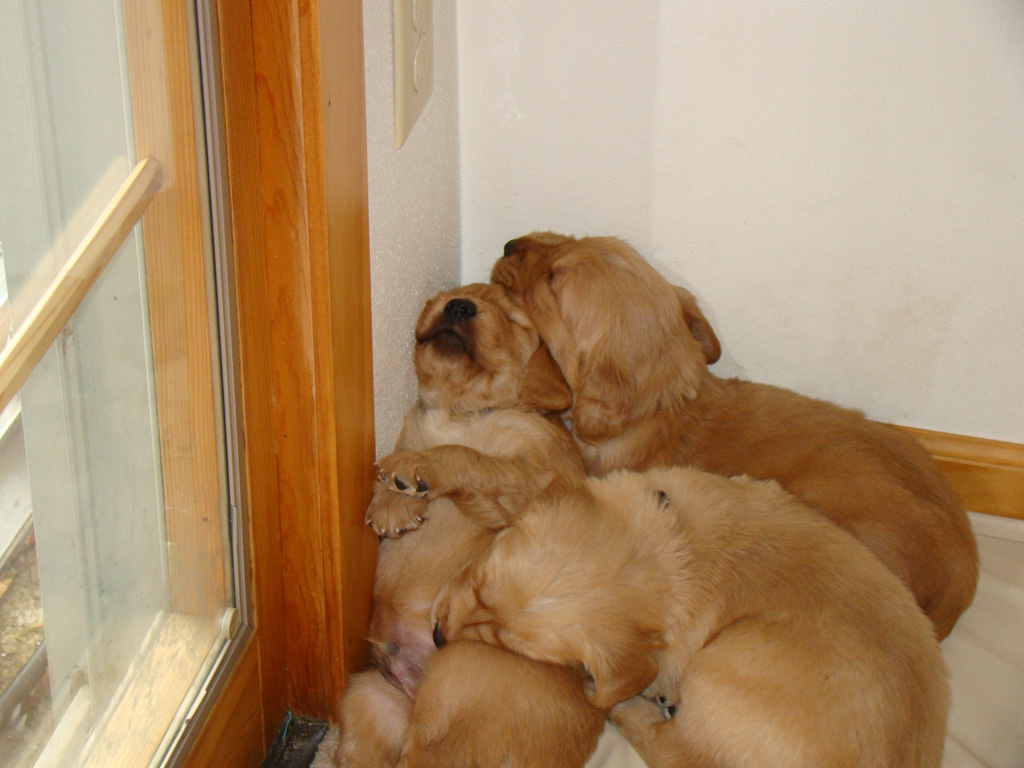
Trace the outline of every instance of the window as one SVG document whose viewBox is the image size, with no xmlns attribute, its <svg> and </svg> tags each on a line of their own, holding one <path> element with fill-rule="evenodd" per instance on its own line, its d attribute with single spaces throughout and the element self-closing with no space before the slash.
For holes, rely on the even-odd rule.
<svg viewBox="0 0 1024 768">
<path fill-rule="evenodd" d="M 10 766 L 161 764 L 202 698 L 208 677 L 239 643 L 244 600 L 235 575 L 238 523 L 234 505 L 230 365 L 220 359 L 230 333 L 216 320 L 224 308 L 213 257 L 219 230 L 209 179 L 218 172 L 207 164 L 214 115 L 203 107 L 197 18 L 187 4 L 137 0 L 121 5 L 97 0 L 0 0 L 0 276 L 0 331 L 8 340 L 0 356 L 0 710 L 0 751 Z"/>
</svg>

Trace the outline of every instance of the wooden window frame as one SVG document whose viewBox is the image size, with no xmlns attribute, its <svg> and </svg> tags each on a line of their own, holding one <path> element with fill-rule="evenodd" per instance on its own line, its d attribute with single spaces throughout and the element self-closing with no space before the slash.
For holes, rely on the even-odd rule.
<svg viewBox="0 0 1024 768">
<path fill-rule="evenodd" d="M 230 601 L 228 593 L 218 418 L 220 414 L 217 361 L 214 357 L 208 259 L 198 257 L 209 252 L 205 207 L 208 198 L 202 133 L 197 128 L 197 83 L 192 64 L 194 29 L 186 4 L 164 0 L 123 1 L 127 69 L 130 87 L 133 135 L 137 156 L 157 158 L 163 166 L 164 186 L 146 212 L 142 229 L 155 382 L 166 527 L 171 564 L 169 577 L 173 611 L 215 619 Z"/>
<path fill-rule="evenodd" d="M 362 16 L 360 1 L 222 0 L 216 7 L 228 209 L 233 254 L 240 388 L 240 456 L 245 478 L 254 630 L 185 761 L 185 766 L 258 766 L 287 710 L 334 720 L 346 675 L 366 663 L 366 636 L 377 544 L 362 518 L 372 489 L 374 452 Z"/>
</svg>

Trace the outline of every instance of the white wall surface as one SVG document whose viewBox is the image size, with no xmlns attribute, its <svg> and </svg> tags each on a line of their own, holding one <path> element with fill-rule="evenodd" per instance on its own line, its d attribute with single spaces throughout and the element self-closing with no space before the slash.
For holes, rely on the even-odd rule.
<svg viewBox="0 0 1024 768">
<path fill-rule="evenodd" d="M 624 236 L 670 278 L 696 292 L 723 342 L 724 355 L 714 372 L 769 382 L 862 409 L 875 419 L 991 438 L 1024 442 L 1024 4 L 1017 0 L 912 0 L 841 3 L 618 0 L 476 0 L 458 5 L 462 280 L 485 280 L 505 240 L 534 229 Z"/>
<path fill-rule="evenodd" d="M 458 284 L 460 274 L 456 49 L 454 4 L 436 1 L 433 13 L 434 51 L 434 91 L 404 147 L 394 150 L 392 0 L 364 0 L 364 41 L 365 45 L 374 384 L 377 454 L 384 455 L 392 451 L 404 414 L 415 398 L 416 384 L 412 363 L 414 325 L 424 302 L 440 290 Z"/>
</svg>

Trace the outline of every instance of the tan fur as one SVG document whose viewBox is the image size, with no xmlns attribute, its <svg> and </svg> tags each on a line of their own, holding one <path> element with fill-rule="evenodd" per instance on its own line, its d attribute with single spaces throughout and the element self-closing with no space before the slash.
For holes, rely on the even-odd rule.
<svg viewBox="0 0 1024 768">
<path fill-rule="evenodd" d="M 652 768 L 683 766 L 936 768 L 940 765 L 948 704 L 946 671 L 932 627 L 905 587 L 860 544 L 772 482 L 726 478 L 690 468 L 666 468 L 640 474 L 621 470 L 572 488 L 554 488 L 523 510 L 480 556 L 459 572 L 439 596 L 433 611 L 441 633 L 450 639 L 480 640 L 557 665 L 579 664 L 593 677 L 592 698 L 599 707 L 614 705 L 610 717 Z M 656 698 L 673 707 L 671 718 Z"/>
<path fill-rule="evenodd" d="M 452 643 L 433 655 L 415 702 L 408 742 L 398 768 L 476 768 L 486 766 L 506 768 L 559 768 L 583 765 L 599 734 L 603 720 L 583 692 L 581 673 L 577 670 L 541 663 L 481 643 L 468 641 Z"/>
<path fill-rule="evenodd" d="M 342 699 L 340 729 L 343 736 L 333 757 L 335 764 L 341 766 L 396 766 L 405 742 L 405 730 L 412 708 L 412 699 L 386 680 L 377 670 L 368 670 L 352 676 L 348 681 Z"/>
<path fill-rule="evenodd" d="M 863 414 L 768 385 L 715 377 L 706 368 L 720 356 L 719 340 L 691 294 L 671 285 L 626 243 L 614 238 L 573 238 L 544 232 L 510 241 L 491 278 L 521 298 L 574 393 L 573 429 L 589 471 L 597 475 L 619 468 L 639 470 L 657 466 L 695 466 L 725 476 L 741 474 L 775 481 L 864 542 L 911 590 L 943 639 L 973 599 L 978 573 L 977 548 L 964 511 L 930 457 L 916 442 L 894 429 L 868 421 Z"/>
<path fill-rule="evenodd" d="M 569 389 L 526 314 L 496 285 L 471 285 L 440 294 L 426 303 L 417 325 L 415 361 L 421 399 L 407 414 L 395 452 L 379 461 L 380 476 L 366 519 L 384 538 L 380 546 L 369 638 L 378 669 L 355 676 L 343 699 L 343 732 L 335 762 L 347 768 L 396 766 L 398 744 L 403 766 L 582 766 L 595 747 L 605 715 L 582 698 L 579 675 L 471 643 L 435 651 L 428 611 L 440 587 L 468 560 L 484 550 L 511 514 L 555 480 L 583 477 L 583 465 L 570 434 L 551 412 L 571 404 Z M 447 311 L 453 301 L 471 302 L 473 310 Z M 533 760 L 547 750 L 550 762 Z M 395 703 L 398 689 L 404 708 Z"/>
</svg>

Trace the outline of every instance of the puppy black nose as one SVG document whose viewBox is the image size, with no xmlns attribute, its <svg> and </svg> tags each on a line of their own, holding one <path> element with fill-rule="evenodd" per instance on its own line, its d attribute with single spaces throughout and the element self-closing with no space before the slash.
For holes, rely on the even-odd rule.
<svg viewBox="0 0 1024 768">
<path fill-rule="evenodd" d="M 520 242 L 521 238 L 517 238 L 507 242 L 504 247 L 503 254 L 503 258 L 518 253 L 522 250 Z"/>
<path fill-rule="evenodd" d="M 438 649 L 442 648 L 446 645 L 446 641 L 441 631 L 439 624 L 435 624 L 433 631 L 433 641 L 435 645 Z"/>
<path fill-rule="evenodd" d="M 446 305 L 443 311 L 444 316 L 451 322 L 456 322 L 468 319 L 477 314 L 477 309 L 474 303 L 467 299 L 457 298 L 449 301 Z"/>
</svg>

